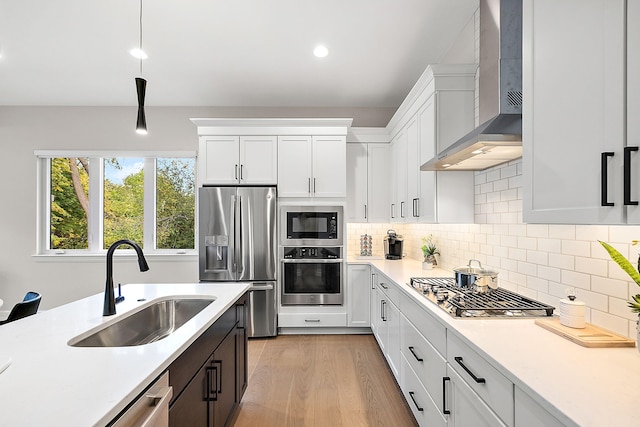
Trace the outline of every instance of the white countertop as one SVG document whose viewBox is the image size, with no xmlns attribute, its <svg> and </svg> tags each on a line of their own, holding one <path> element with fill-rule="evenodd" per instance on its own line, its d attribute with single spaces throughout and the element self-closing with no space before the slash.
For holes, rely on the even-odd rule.
<svg viewBox="0 0 640 427">
<path fill-rule="evenodd" d="M 640 354 L 636 348 L 584 348 L 536 325 L 533 319 L 456 319 L 447 314 L 406 284 L 410 277 L 452 277 L 452 272 L 444 270 L 422 270 L 420 262 L 413 260 L 394 261 L 349 259 L 349 264 L 368 263 L 379 269 L 400 286 L 401 290 L 424 306 L 448 328 L 448 333 L 455 333 L 462 337 L 515 384 L 560 420 L 568 424 L 574 423 L 581 426 L 640 426 L 640 417 L 635 406 L 640 402 Z"/>
<path fill-rule="evenodd" d="M 4 325 L 0 326 L 0 361 L 10 357 L 11 363 L 0 375 L 0 426 L 77 426 L 104 425 L 110 421 L 200 335 L 222 315 L 250 286 L 246 283 L 223 284 L 131 284 L 121 287 L 126 300 L 116 306 L 117 315 L 102 317 L 103 294 L 96 295 Z M 127 312 L 157 298 L 172 295 L 184 296 L 199 295 L 216 297 L 215 301 L 173 333 L 162 340 L 141 346 L 102 348 L 84 348 L 67 346 L 67 342 L 72 338 L 104 323 L 110 323 Z M 141 298 L 146 298 L 145 302 L 137 302 Z"/>
</svg>

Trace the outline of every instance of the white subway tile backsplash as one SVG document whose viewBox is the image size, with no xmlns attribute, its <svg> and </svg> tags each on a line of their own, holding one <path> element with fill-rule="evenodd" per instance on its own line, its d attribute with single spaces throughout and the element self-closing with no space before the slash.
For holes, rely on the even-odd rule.
<svg viewBox="0 0 640 427">
<path fill-rule="evenodd" d="M 421 259 L 421 237 L 432 234 L 441 252 L 440 265 L 448 270 L 467 264 L 470 259 L 479 259 L 483 265 L 498 271 L 500 286 L 557 307 L 567 288 L 577 287 L 578 298 L 587 304 L 587 321 L 627 336 L 635 337 L 635 321 L 638 317 L 626 306 L 631 295 L 640 294 L 640 289 L 611 259 L 598 240 L 609 242 L 635 265 L 640 247 L 631 245 L 632 239 L 640 239 L 640 226 L 622 226 L 535 224 L 524 224 L 522 220 L 522 161 L 518 160 L 475 173 L 475 224 L 348 224 L 347 254 L 359 255 L 359 235 L 372 234 L 374 255 L 382 255 L 382 240 L 388 228 L 393 228 L 405 237 L 405 251 L 409 257 Z"/>
<path fill-rule="evenodd" d="M 592 275 L 606 277 L 608 268 L 608 261 L 604 260 L 595 259 L 582 257 L 575 257 L 575 270 Z"/>
<path fill-rule="evenodd" d="M 624 299 L 628 298 L 628 282 L 622 280 L 612 279 L 605 277 L 593 276 L 591 282 L 591 290 L 595 292 L 601 293 L 613 297 Z"/>
<path fill-rule="evenodd" d="M 561 250 L 563 254 L 580 256 L 585 257 L 590 257 L 590 246 L 589 242 L 584 241 L 568 240 L 562 240 L 562 248 Z"/>
<path fill-rule="evenodd" d="M 561 270 L 561 282 L 567 286 L 579 288 L 584 289 L 590 289 L 591 276 L 589 274 L 581 273 L 576 271 L 568 270 Z"/>
<path fill-rule="evenodd" d="M 549 227 L 549 237 L 553 238 L 566 239 L 575 239 L 575 225 L 564 225 L 550 224 Z"/>
</svg>

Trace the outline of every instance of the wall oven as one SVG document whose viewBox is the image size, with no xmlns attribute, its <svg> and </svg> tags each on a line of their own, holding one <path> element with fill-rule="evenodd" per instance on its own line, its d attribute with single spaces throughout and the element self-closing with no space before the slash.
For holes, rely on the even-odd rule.
<svg viewBox="0 0 640 427">
<path fill-rule="evenodd" d="M 281 236 L 280 244 L 283 246 L 287 245 L 292 246 L 313 245 L 318 246 L 322 245 L 327 246 L 343 246 L 343 206 L 281 206 L 281 224 L 280 224 Z"/>
<path fill-rule="evenodd" d="M 342 305 L 344 300 L 344 272 L 345 266 L 342 254 L 342 247 L 281 247 L 281 305 Z"/>
</svg>

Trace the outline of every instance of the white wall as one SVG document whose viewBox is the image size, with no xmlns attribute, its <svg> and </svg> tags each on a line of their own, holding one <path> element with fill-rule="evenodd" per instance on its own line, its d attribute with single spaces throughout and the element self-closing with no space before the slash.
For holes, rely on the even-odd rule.
<svg viewBox="0 0 640 427">
<path fill-rule="evenodd" d="M 477 259 L 486 267 L 497 270 L 500 286 L 559 307 L 559 300 L 565 297 L 565 290 L 570 287 L 576 287 L 579 300 L 585 301 L 588 322 L 634 339 L 637 318 L 626 305 L 631 296 L 640 293 L 638 286 L 612 261 L 597 240 L 610 242 L 634 264 L 638 257 L 637 249 L 631 246 L 631 239 L 640 239 L 640 226 L 563 225 L 527 224 L 522 223 L 522 161 L 518 160 L 475 173 L 475 224 L 348 224 L 348 255 L 355 255 L 359 248 L 359 235 L 366 233 L 374 235 L 374 255 L 381 254 L 382 229 L 394 228 L 405 237 L 405 251 L 410 258 L 421 259 L 421 237 L 433 234 L 441 253 L 440 260 L 443 267 L 448 270 L 467 264 L 470 259 Z"/>
<path fill-rule="evenodd" d="M 371 109 L 287 108 L 188 108 L 150 107 L 146 108 L 149 133 L 145 138 L 134 133 L 136 107 L 0 107 L 0 143 L 3 163 L 0 169 L 1 195 L 0 222 L 2 242 L 0 250 L 0 297 L 5 303 L 1 310 L 9 310 L 14 303 L 22 299 L 26 291 L 34 290 L 43 294 L 41 308 L 48 309 L 104 290 L 105 280 L 105 259 L 94 260 L 52 261 L 34 257 L 36 246 L 36 160 L 33 150 L 50 149 L 106 150 L 197 150 L 197 131 L 188 118 L 198 117 L 353 117 L 355 126 L 385 126 L 396 109 L 390 108 Z M 172 262 L 149 259 L 150 272 L 138 273 L 136 260 L 118 261 L 114 269 L 114 282 L 193 282 L 198 280 L 197 261 L 193 257 Z"/>
</svg>

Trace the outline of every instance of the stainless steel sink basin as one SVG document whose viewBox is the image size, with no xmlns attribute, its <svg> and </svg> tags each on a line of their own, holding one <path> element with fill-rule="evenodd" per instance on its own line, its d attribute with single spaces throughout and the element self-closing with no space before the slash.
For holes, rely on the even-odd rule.
<svg viewBox="0 0 640 427">
<path fill-rule="evenodd" d="M 170 335 L 214 301 L 214 298 L 170 298 L 155 302 L 103 328 L 88 335 L 82 334 L 70 340 L 67 345 L 77 347 L 112 347 L 135 346 L 151 343 L 162 339 Z"/>
</svg>

